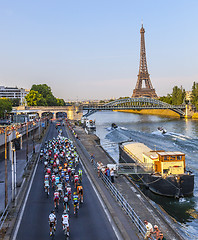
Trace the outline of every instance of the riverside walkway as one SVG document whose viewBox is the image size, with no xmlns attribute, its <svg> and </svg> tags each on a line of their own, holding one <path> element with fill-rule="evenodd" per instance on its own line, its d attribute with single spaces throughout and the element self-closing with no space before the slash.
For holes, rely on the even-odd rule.
<svg viewBox="0 0 198 240">
<path fill-rule="evenodd" d="M 182 239 L 186 239 L 182 235 L 178 225 L 165 213 L 156 205 L 152 202 L 132 183 L 124 176 L 119 176 L 115 181 L 114 185 L 125 198 L 134 210 L 139 216 L 142 221 L 146 220 L 150 222 L 154 226 L 155 224 L 159 226 L 159 229 L 163 232 L 166 239 L 174 240 Z M 101 161 L 105 165 L 114 163 L 112 158 L 108 156 L 108 155 L 99 144 L 99 140 L 97 136 L 93 135 L 87 135 L 83 128 L 73 125 L 74 129 L 78 136 L 80 140 L 76 139 L 77 145 L 81 151 L 88 151 L 89 155 L 94 154 L 96 162 Z"/>
</svg>

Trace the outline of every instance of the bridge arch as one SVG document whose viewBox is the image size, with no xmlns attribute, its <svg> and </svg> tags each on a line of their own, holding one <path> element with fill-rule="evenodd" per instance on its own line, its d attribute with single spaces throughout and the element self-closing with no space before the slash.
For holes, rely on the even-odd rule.
<svg viewBox="0 0 198 240">
<path fill-rule="evenodd" d="M 97 111 L 102 110 L 133 110 L 152 109 L 168 109 L 173 111 L 180 115 L 180 117 L 184 117 L 185 115 L 185 111 L 182 110 L 186 108 L 185 107 L 184 105 L 177 106 L 166 103 L 159 100 L 150 98 L 143 97 L 141 98 L 131 98 L 119 99 L 108 103 L 103 105 L 96 105 L 84 107 L 83 109 L 88 111 L 87 113 L 82 116 L 87 117 L 93 114 Z"/>
</svg>

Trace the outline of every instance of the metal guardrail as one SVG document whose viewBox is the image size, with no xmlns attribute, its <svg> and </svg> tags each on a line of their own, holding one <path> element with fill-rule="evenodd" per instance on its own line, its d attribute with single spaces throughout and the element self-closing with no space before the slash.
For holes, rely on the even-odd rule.
<svg viewBox="0 0 198 240">
<path fill-rule="evenodd" d="M 10 205 L 7 205 L 7 206 L 4 210 L 4 211 L 1 216 L 0 218 L 0 222 L 1 226 L 0 224 L 0 230 L 1 230 L 4 223 L 6 219 L 9 212 L 8 211 L 8 207 Z"/>
<path fill-rule="evenodd" d="M 145 227 L 145 225 L 138 215 L 136 213 L 129 203 L 128 203 L 124 197 L 117 189 L 112 183 L 108 177 L 104 174 L 103 174 L 100 169 L 100 177 L 106 186 L 110 191 L 118 203 L 119 203 L 123 210 L 124 210 L 131 220 L 135 225 L 140 233 L 144 236 L 146 232 Z M 98 166 L 95 162 L 94 160 L 93 162 L 94 167 L 97 171 Z"/>
<path fill-rule="evenodd" d="M 110 191 L 112 195 L 113 195 L 115 199 L 126 213 L 129 217 L 133 223 L 134 223 L 138 230 L 142 235 L 143 236 L 145 236 L 146 232 L 146 228 L 144 223 L 136 213 L 134 210 L 124 197 L 112 183 L 108 177 L 100 171 L 100 178 L 101 178 L 103 182 Z M 84 153 L 93 165 L 95 170 L 97 171 L 98 170 L 98 166 L 94 158 L 93 159 L 84 146 L 80 141 L 81 140 L 76 139 L 76 141 L 80 148 L 84 150 L 83 151 Z M 151 238 L 151 239 L 155 239 L 152 235 Z"/>
</svg>

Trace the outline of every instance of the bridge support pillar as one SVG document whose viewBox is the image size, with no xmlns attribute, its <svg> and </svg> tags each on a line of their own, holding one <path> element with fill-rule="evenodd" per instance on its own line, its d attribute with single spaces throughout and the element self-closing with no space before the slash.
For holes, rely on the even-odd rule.
<svg viewBox="0 0 198 240">
<path fill-rule="evenodd" d="M 192 118 L 193 113 L 192 108 L 191 106 L 186 104 L 185 113 L 185 118 Z"/>
</svg>

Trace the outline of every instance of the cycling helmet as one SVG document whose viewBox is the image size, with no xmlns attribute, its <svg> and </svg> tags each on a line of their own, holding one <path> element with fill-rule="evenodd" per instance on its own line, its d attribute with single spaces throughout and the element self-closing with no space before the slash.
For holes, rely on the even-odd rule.
<svg viewBox="0 0 198 240">
<path fill-rule="evenodd" d="M 51 209 L 51 213 L 54 213 L 56 211 L 52 210 Z"/>
<path fill-rule="evenodd" d="M 63 213 L 66 214 L 69 212 L 66 210 L 65 209 Z"/>
</svg>

